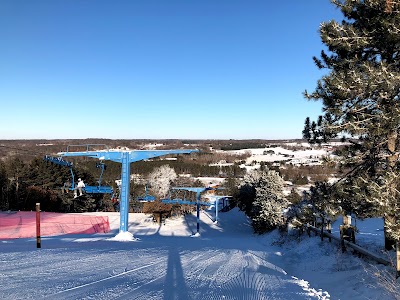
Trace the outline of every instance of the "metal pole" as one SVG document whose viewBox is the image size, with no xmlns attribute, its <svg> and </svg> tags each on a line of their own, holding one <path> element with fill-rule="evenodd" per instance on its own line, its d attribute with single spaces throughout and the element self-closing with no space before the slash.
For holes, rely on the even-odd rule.
<svg viewBox="0 0 400 300">
<path fill-rule="evenodd" d="M 128 230 L 129 205 L 130 180 L 130 156 L 128 152 L 122 152 L 122 161 L 121 182 L 121 186 L 120 209 L 120 232 L 127 232 Z"/>
<path fill-rule="evenodd" d="M 216 215 L 215 222 L 216 224 L 218 221 L 218 210 L 219 198 L 217 197 L 215 199 Z"/>
<path fill-rule="evenodd" d="M 196 196 L 197 200 L 197 233 L 199 233 L 200 225 L 200 192 L 197 192 L 197 198 Z"/>
<path fill-rule="evenodd" d="M 40 229 L 40 203 L 36 203 L 36 234 L 37 248 L 41 248 L 41 244 Z"/>
<path fill-rule="evenodd" d="M 400 276 L 400 241 L 398 240 L 397 239 L 396 246 L 396 258 L 397 256 L 396 263 L 396 278 L 399 278 Z"/>
</svg>

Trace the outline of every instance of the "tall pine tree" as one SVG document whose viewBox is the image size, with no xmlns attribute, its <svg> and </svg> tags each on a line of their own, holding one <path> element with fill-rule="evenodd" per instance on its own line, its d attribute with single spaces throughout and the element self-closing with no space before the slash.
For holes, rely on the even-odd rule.
<svg viewBox="0 0 400 300">
<path fill-rule="evenodd" d="M 347 176 L 362 179 L 352 181 L 361 184 L 356 189 L 366 190 L 365 196 L 370 195 L 368 201 L 379 207 L 385 219 L 386 239 L 386 247 L 390 248 L 396 239 L 399 244 L 399 219 L 395 218 L 399 208 L 399 197 L 388 196 L 394 193 L 377 193 L 378 190 L 392 190 L 396 188 L 393 178 L 399 175 L 399 164 L 400 142 L 399 138 L 400 118 L 400 0 L 330 0 L 343 12 L 344 20 L 340 23 L 334 20 L 321 24 L 320 36 L 328 51 L 322 51 L 320 58 L 313 57 L 318 68 L 328 70 L 327 74 L 320 79 L 314 92 L 304 94 L 309 100 L 322 100 L 324 113 L 318 127 L 311 135 L 310 140 L 318 141 L 328 137 L 342 136 L 351 143 L 342 156 L 342 162 L 352 170 Z"/>
</svg>

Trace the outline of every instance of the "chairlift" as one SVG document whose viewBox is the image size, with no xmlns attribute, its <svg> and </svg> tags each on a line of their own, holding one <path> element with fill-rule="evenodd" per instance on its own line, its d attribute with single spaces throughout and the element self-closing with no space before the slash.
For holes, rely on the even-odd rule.
<svg viewBox="0 0 400 300">
<path fill-rule="evenodd" d="M 146 183 L 145 188 L 145 195 L 143 196 L 139 196 L 135 199 L 137 199 L 137 201 L 142 202 L 152 202 L 156 200 L 155 196 L 149 195 L 148 194 L 148 186 Z"/>
<path fill-rule="evenodd" d="M 171 198 L 171 189 L 169 192 L 169 197 L 161 200 L 162 203 L 168 204 L 172 204 L 189 205 L 196 205 L 196 202 L 190 201 L 191 200 L 186 200 L 186 189 L 184 192 L 183 199 L 176 197 L 178 198 Z"/>
<path fill-rule="evenodd" d="M 96 164 L 96 168 L 100 168 L 101 169 L 101 173 L 98 181 L 98 185 L 94 186 L 87 185 L 83 188 L 82 189 L 85 193 L 90 194 L 113 194 L 113 190 L 111 186 L 102 186 L 101 184 L 102 178 L 105 168 L 105 163 L 101 162 Z M 71 186 L 64 186 L 63 188 L 68 190 L 73 191 L 76 189 L 74 172 L 73 171 L 73 163 L 65 160 L 60 157 L 54 157 L 47 155 L 42 158 L 46 161 L 59 165 L 67 167 L 69 167 L 71 175 Z"/>
</svg>

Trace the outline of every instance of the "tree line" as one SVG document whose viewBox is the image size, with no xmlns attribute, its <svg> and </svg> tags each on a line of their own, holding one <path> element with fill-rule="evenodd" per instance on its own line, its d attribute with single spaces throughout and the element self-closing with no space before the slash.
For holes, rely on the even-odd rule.
<svg viewBox="0 0 400 300">
<path fill-rule="evenodd" d="M 33 210 L 36 202 L 41 202 L 42 210 L 60 212 L 106 210 L 112 210 L 111 195 L 85 195 L 85 201 L 74 200 L 72 192 L 68 193 L 61 188 L 71 185 L 72 176 L 69 168 L 43 160 L 42 156 L 37 156 L 30 160 L 16 156 L 0 161 L 0 210 Z M 133 173 L 138 174 L 143 179 L 138 182 L 134 180 L 131 185 L 131 194 L 133 198 L 144 194 L 144 186 L 150 173 L 155 169 L 167 164 L 178 174 L 190 174 L 196 177 L 240 176 L 245 172 L 236 165 L 220 167 L 204 165 L 189 161 L 172 161 L 155 160 L 153 161 L 143 161 L 132 163 L 131 169 Z M 96 165 L 96 161 L 92 159 L 80 158 L 71 158 L 75 182 L 81 177 L 87 185 L 98 185 L 101 171 Z M 111 186 L 117 194 L 118 190 L 116 182 L 121 177 L 121 164 L 113 162 L 107 162 L 103 173 L 101 185 Z M 181 184 L 188 184 L 183 177 L 180 181 Z"/>
</svg>

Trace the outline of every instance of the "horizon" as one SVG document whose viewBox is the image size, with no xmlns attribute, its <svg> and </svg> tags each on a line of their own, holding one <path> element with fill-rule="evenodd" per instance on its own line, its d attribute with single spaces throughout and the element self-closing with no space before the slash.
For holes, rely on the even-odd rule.
<svg viewBox="0 0 400 300">
<path fill-rule="evenodd" d="M 168 141 L 183 142 L 187 141 L 192 142 L 200 141 L 198 142 L 215 141 L 222 141 L 220 142 L 235 141 L 241 142 L 248 141 L 273 142 L 293 142 L 295 141 L 305 143 L 310 143 L 306 139 L 302 138 L 297 138 L 289 139 L 291 138 L 283 139 L 285 138 L 279 139 L 262 139 L 258 138 L 250 139 L 213 139 L 209 138 L 205 139 L 189 138 L 177 139 L 179 138 L 163 138 L 159 139 L 141 138 L 56 138 L 52 139 L 40 138 L 32 138 L 28 139 L 24 138 L 20 138 L 18 139 L 0 139 L 0 142 L 3 141 L 9 142 L 14 141 L 76 141 L 95 140 L 118 141 L 149 141 L 153 142 L 162 141 Z M 328 144 L 331 142 L 336 142 L 341 141 L 341 138 L 335 138 L 321 144 Z"/>
</svg>

